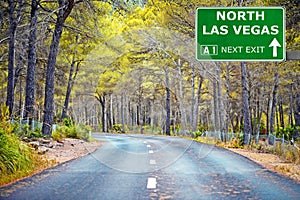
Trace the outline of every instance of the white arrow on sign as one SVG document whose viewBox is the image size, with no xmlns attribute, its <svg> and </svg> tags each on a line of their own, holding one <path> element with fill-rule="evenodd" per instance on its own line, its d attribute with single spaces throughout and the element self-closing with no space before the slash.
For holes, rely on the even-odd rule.
<svg viewBox="0 0 300 200">
<path fill-rule="evenodd" d="M 270 44 L 269 47 L 273 47 L 273 57 L 277 57 L 277 47 L 281 47 L 280 43 L 278 42 L 276 38 L 274 38 Z"/>
</svg>

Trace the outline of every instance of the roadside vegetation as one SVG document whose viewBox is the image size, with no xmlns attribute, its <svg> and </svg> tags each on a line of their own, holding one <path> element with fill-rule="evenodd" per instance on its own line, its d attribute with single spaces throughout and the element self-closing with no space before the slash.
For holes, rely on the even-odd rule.
<svg viewBox="0 0 300 200">
<path fill-rule="evenodd" d="M 91 135 L 92 128 L 89 126 L 88 126 L 81 124 L 78 125 L 76 124 L 68 118 L 64 118 L 64 119 L 60 126 L 59 125 L 55 131 L 53 131 L 52 136 L 53 140 L 60 140 L 64 138 L 68 138 L 81 139 L 85 141 L 90 141 L 92 140 Z"/>
<path fill-rule="evenodd" d="M 9 114 L 8 107 L 1 105 L 0 109 L 0 186 L 33 174 L 36 172 L 52 166 L 52 161 L 49 161 L 43 158 L 30 143 L 24 141 L 35 141 L 39 139 L 51 139 L 45 137 L 41 134 L 41 130 L 38 128 L 32 131 L 27 124 L 13 123 L 9 118 Z M 91 128 L 84 125 L 76 125 L 70 122 L 67 118 L 60 126 L 58 126 L 57 130 L 53 132 L 52 137 L 53 140 L 61 140 L 64 138 L 72 138 L 81 139 L 87 141 L 91 141 L 91 137 L 90 134 Z"/>
<path fill-rule="evenodd" d="M 225 138 L 222 140 L 219 134 L 212 133 L 211 135 L 193 133 L 193 138 L 195 141 L 212 144 L 225 148 L 245 149 L 246 150 L 258 153 L 266 153 L 278 155 L 280 157 L 286 162 L 289 163 L 300 164 L 300 151 L 299 147 L 300 143 L 297 141 L 292 142 L 289 140 L 276 139 L 277 141 L 272 140 L 272 143 L 270 138 L 274 138 L 274 136 L 268 135 L 270 136 L 265 135 L 261 136 L 258 140 L 253 135 L 248 144 L 244 143 L 244 133 L 230 133 L 230 137 L 226 136 L 228 134 L 224 134 Z"/>
<path fill-rule="evenodd" d="M 244 156 L 245 156 L 254 161 L 269 169 L 285 175 L 299 182 L 300 180 L 300 154 L 299 141 L 294 141 L 294 142 L 278 139 L 274 142 L 268 138 L 274 138 L 274 136 L 270 135 L 269 136 L 265 135 L 261 136 L 257 141 L 255 137 L 251 137 L 249 144 L 244 144 L 244 138 L 243 133 L 232 134 L 230 140 L 221 140 L 218 134 L 204 135 L 206 134 L 198 132 L 193 134 L 193 140 L 204 143 L 206 143 L 229 149 Z"/>
<path fill-rule="evenodd" d="M 250 159 L 268 169 L 284 175 L 289 177 L 293 179 L 298 182 L 300 182 L 300 150 L 299 148 L 300 142 L 295 140 L 293 144 L 290 139 L 289 141 L 277 139 L 277 142 L 271 139 L 275 137 L 271 135 L 268 136 L 266 135 L 259 136 L 259 140 L 252 136 L 248 144 L 244 144 L 244 138 L 243 133 L 230 133 L 230 139 L 226 139 L 222 141 L 219 134 L 211 133 L 213 134 L 206 134 L 203 132 L 198 131 L 192 134 L 192 139 L 199 142 L 215 145 L 224 148 L 228 149 L 234 152 L 242 155 Z"/>
</svg>

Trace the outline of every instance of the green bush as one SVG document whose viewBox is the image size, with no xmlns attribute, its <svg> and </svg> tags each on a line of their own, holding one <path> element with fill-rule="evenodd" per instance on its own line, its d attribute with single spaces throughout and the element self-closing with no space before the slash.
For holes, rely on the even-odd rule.
<svg viewBox="0 0 300 200">
<path fill-rule="evenodd" d="M 66 138 L 82 139 L 86 141 L 89 141 L 90 139 L 90 134 L 91 128 L 85 125 L 78 125 L 76 126 L 74 125 L 69 127 L 67 126 L 59 126 L 56 131 L 55 130 L 52 134 L 52 138 L 55 140 Z"/>
<path fill-rule="evenodd" d="M 192 133 L 192 134 L 194 138 L 201 137 L 203 133 L 204 132 L 202 132 L 199 130 L 196 131 Z"/>
<path fill-rule="evenodd" d="M 70 138 L 79 139 L 80 138 L 79 135 L 78 131 L 76 126 L 70 126 L 72 127 L 68 127 L 67 137 Z"/>
<path fill-rule="evenodd" d="M 78 134 L 79 138 L 85 140 L 85 141 L 89 141 L 91 140 L 91 136 L 90 133 L 92 130 L 92 128 L 88 126 L 84 125 L 80 125 L 76 128 L 78 129 Z"/>
<path fill-rule="evenodd" d="M 229 147 L 234 148 L 242 148 L 243 146 L 244 139 L 243 138 L 243 133 L 236 133 L 234 137 L 232 137 L 231 141 L 229 143 Z"/>
<path fill-rule="evenodd" d="M 25 137 L 30 138 L 42 138 L 43 136 L 42 132 L 42 128 L 37 126 L 36 125 L 34 130 L 32 130 L 29 124 L 12 123 L 12 126 L 14 126 L 14 130 L 12 132 L 16 134 L 21 139 Z"/>
<path fill-rule="evenodd" d="M 54 132 L 55 137 L 62 138 L 68 137 L 69 138 L 80 138 L 78 137 L 78 133 L 76 127 L 77 126 L 70 126 L 72 127 L 64 126 L 60 126 L 56 128 L 58 129 Z"/>
<path fill-rule="evenodd" d="M 55 137 L 57 137 L 57 139 L 61 139 L 66 137 L 68 132 L 68 130 L 69 128 L 65 126 L 59 126 L 55 129 L 57 130 L 52 133 L 52 138 L 54 133 Z"/>
<path fill-rule="evenodd" d="M 208 127 L 206 126 L 199 126 L 198 125 L 197 130 L 203 133 L 204 132 L 208 130 Z"/>
<path fill-rule="evenodd" d="M 71 127 L 72 124 L 71 119 L 67 118 L 64 118 L 63 121 L 65 126 L 70 127 Z"/>
<path fill-rule="evenodd" d="M 114 124 L 113 127 L 113 131 L 119 133 L 123 132 L 122 131 L 122 124 Z"/>
<path fill-rule="evenodd" d="M 55 132 L 52 132 L 52 137 L 54 141 L 55 139 L 55 141 L 63 139 L 64 137 L 61 132 L 57 131 L 53 131 Z"/>
<path fill-rule="evenodd" d="M 18 137 L 17 137 L 13 134 L 5 134 L 3 130 L 0 130 L 0 177 L 5 177 L 16 174 L 16 173 L 21 174 L 20 177 L 27 175 L 34 170 L 34 161 L 33 163 L 34 154 L 29 147 L 25 144 L 19 141 Z M 6 180 L 2 180 L 1 179 L 0 184 L 2 184 Z"/>
<path fill-rule="evenodd" d="M 0 105 L 0 185 L 2 185 L 21 178 L 27 176 L 31 174 L 36 170 L 40 170 L 44 168 L 49 166 L 49 162 L 42 160 L 40 156 L 31 150 L 31 148 L 24 143 L 19 140 L 19 124 L 14 124 L 9 121 L 9 115 L 8 108 L 4 105 Z M 41 130 L 37 130 L 31 134 L 36 136 L 41 134 Z"/>
<path fill-rule="evenodd" d="M 280 138 L 284 135 L 287 140 L 289 140 L 293 137 L 295 136 L 296 131 L 296 127 L 294 126 L 288 125 L 288 126 L 284 128 L 282 127 L 278 127 L 280 128 L 276 130 L 276 137 Z"/>
<path fill-rule="evenodd" d="M 29 133 L 29 137 L 38 138 L 42 138 L 43 136 L 42 132 L 42 128 L 36 127 L 34 131 L 30 131 Z"/>
</svg>

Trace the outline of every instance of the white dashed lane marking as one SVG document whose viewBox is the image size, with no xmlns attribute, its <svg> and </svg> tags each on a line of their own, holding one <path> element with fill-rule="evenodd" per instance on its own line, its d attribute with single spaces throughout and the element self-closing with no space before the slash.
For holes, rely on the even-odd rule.
<svg viewBox="0 0 300 200">
<path fill-rule="evenodd" d="M 156 178 L 148 178 L 147 187 L 147 189 L 156 189 L 156 183 L 157 185 Z"/>
<path fill-rule="evenodd" d="M 149 176 L 147 183 L 147 189 L 156 189 L 157 181 L 156 183 L 156 178 L 150 177 Z M 156 165 L 156 161 L 152 159 L 150 159 L 150 165 Z M 149 143 L 148 145 L 146 141 L 144 141 L 144 144 L 147 144 L 147 148 L 151 148 L 151 146 Z M 150 153 L 148 154 L 152 154 L 155 152 L 152 150 L 147 151 Z"/>
<path fill-rule="evenodd" d="M 156 163 L 156 161 L 154 160 L 150 160 L 150 164 L 153 165 L 157 164 Z"/>
</svg>

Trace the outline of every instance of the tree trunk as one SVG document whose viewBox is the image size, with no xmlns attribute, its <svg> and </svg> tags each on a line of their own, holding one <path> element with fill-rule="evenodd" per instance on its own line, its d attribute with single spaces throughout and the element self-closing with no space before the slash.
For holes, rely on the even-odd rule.
<svg viewBox="0 0 300 200">
<path fill-rule="evenodd" d="M 19 82 L 19 107 L 18 116 L 19 114 L 21 121 L 23 118 L 23 112 L 22 103 L 23 97 L 22 98 L 23 94 L 23 93 L 22 89 L 23 91 L 22 84 L 22 79 L 20 79 Z"/>
<path fill-rule="evenodd" d="M 165 128 L 166 126 L 165 131 L 166 135 L 170 135 L 170 111 L 171 113 L 170 104 L 170 92 L 169 75 L 169 71 L 168 67 L 166 67 L 165 72 L 166 89 L 166 119 Z"/>
<path fill-rule="evenodd" d="M 224 128 L 226 132 L 228 132 L 230 120 L 230 108 L 229 95 L 231 82 L 230 81 L 230 72 L 229 65 L 227 62 L 226 69 L 226 96 L 225 94 L 226 101 L 225 99 L 226 103 L 226 110 L 225 123 Z"/>
<path fill-rule="evenodd" d="M 244 62 L 241 62 L 242 80 L 242 99 L 243 109 L 244 127 L 244 143 L 245 143 L 247 135 L 252 133 L 251 120 L 249 103 L 248 90 L 247 71 L 246 67 Z M 238 6 L 242 8 L 243 0 L 238 0 Z"/>
<path fill-rule="evenodd" d="M 9 0 L 8 2 L 9 22 L 10 20 L 9 33 L 9 37 L 8 58 L 8 67 L 7 88 L 7 93 L 6 104 L 9 108 L 9 111 L 10 115 L 13 115 L 14 97 L 14 83 L 15 73 L 14 69 L 15 61 L 15 39 L 16 35 L 17 25 L 20 20 L 22 10 L 23 2 L 24 1 L 20 0 L 16 2 L 13 0 Z M 18 3 L 18 8 L 17 10 L 17 5 Z M 17 12 L 15 16 L 15 11 Z"/>
<path fill-rule="evenodd" d="M 102 122 L 102 132 L 105 132 L 103 133 L 107 132 L 107 122 L 106 107 L 106 95 L 104 94 L 105 95 L 101 96 L 100 95 L 97 97 L 96 98 L 100 103 L 101 104 L 102 116 L 101 118 Z"/>
<path fill-rule="evenodd" d="M 264 86 L 264 90 L 262 95 L 261 92 L 259 88 L 257 90 L 257 95 L 256 110 L 257 108 L 256 113 L 256 117 L 255 119 L 256 123 L 256 127 L 254 126 L 256 129 L 254 133 L 256 134 L 256 141 L 254 142 L 258 143 L 259 135 L 260 135 L 261 123 L 262 115 L 263 111 L 263 107 L 265 103 L 265 97 L 264 99 L 265 89 L 265 83 Z M 262 99 L 262 105 L 260 102 Z"/>
<path fill-rule="evenodd" d="M 153 135 L 154 131 L 154 127 L 155 129 L 154 124 L 155 119 L 154 114 L 154 99 L 151 99 L 150 102 L 150 111 L 151 123 L 150 121 L 151 125 L 151 132 Z"/>
<path fill-rule="evenodd" d="M 224 132 L 224 123 L 223 106 L 222 88 L 221 71 L 220 62 L 219 64 L 219 61 L 216 65 L 217 69 L 216 71 L 217 75 L 217 88 L 218 94 L 217 93 L 218 106 L 218 110 L 220 130 L 222 132 Z"/>
<path fill-rule="evenodd" d="M 294 115 L 295 123 L 295 127 L 298 128 L 296 131 L 295 137 L 298 138 L 299 136 L 300 119 L 300 95 L 299 90 L 295 97 L 295 104 Z"/>
<path fill-rule="evenodd" d="M 249 105 L 248 88 L 247 71 L 246 66 L 244 62 L 241 62 L 242 83 L 242 102 L 244 125 L 244 143 L 246 142 L 247 136 L 247 135 L 252 133 L 251 123 L 250 110 Z"/>
<path fill-rule="evenodd" d="M 110 96 L 110 113 L 109 117 L 110 115 L 109 119 L 110 123 L 109 122 L 110 126 L 110 129 L 112 129 L 114 122 L 114 118 L 113 103 L 113 97 L 111 93 Z"/>
<path fill-rule="evenodd" d="M 31 12 L 30 31 L 29 40 L 28 55 L 28 59 L 27 74 L 26 79 L 25 110 L 25 118 L 29 117 L 31 121 L 33 120 L 31 120 L 34 116 L 35 94 L 35 83 L 36 59 L 37 61 L 36 52 L 36 45 L 37 37 L 36 33 L 37 31 L 38 11 L 38 0 L 32 0 L 31 7 Z"/>
<path fill-rule="evenodd" d="M 54 80 L 56 61 L 56 56 L 57 58 L 59 44 L 62 33 L 64 22 L 71 12 L 74 6 L 74 0 L 59 0 L 59 10 L 52 39 L 52 41 L 50 47 L 50 52 L 48 57 L 47 66 L 46 77 L 45 94 L 44 113 L 44 117 L 42 131 L 44 135 L 46 135 L 51 136 L 52 132 L 53 119 L 54 115 Z"/>
<path fill-rule="evenodd" d="M 280 94 L 279 99 L 279 115 L 280 127 L 284 128 L 285 127 L 284 120 L 284 115 L 283 106 L 282 97 Z"/>
<path fill-rule="evenodd" d="M 195 68 L 193 64 L 192 67 L 192 89 L 191 104 L 191 116 L 190 114 L 192 130 L 193 132 L 196 131 L 196 125 L 194 125 L 198 122 L 195 122 L 195 114 L 194 110 L 196 109 L 195 106 Z"/>
<path fill-rule="evenodd" d="M 280 127 L 280 118 L 279 114 L 280 116 L 278 109 L 277 104 L 275 107 L 275 112 L 276 126 L 278 131 Z"/>
<path fill-rule="evenodd" d="M 179 101 L 180 117 L 181 129 L 181 133 L 184 134 L 185 134 L 186 130 L 186 116 L 184 103 L 183 88 L 183 82 L 181 66 L 182 66 L 180 58 L 179 57 L 177 65 L 178 67 L 179 83 Z"/>
<path fill-rule="evenodd" d="M 134 105 L 132 98 L 130 97 L 128 97 L 127 107 L 128 119 L 128 126 L 130 131 L 134 130 L 133 129 L 134 120 L 133 117 L 133 103 Z"/>
<path fill-rule="evenodd" d="M 217 94 L 218 92 L 216 80 L 213 80 L 213 96 L 214 118 L 214 125 L 215 131 L 220 131 L 219 116 L 219 115 L 218 108 L 219 110 L 218 101 L 218 94 Z"/>
<path fill-rule="evenodd" d="M 84 116 L 85 121 L 84 119 L 85 124 L 84 122 L 85 125 L 89 125 L 89 118 L 87 106 L 86 104 L 84 107 L 84 112 L 85 118 Z"/>
<path fill-rule="evenodd" d="M 278 84 L 278 74 L 276 74 L 276 79 L 273 87 L 272 96 L 272 101 L 270 101 L 270 123 L 269 121 L 270 127 L 270 133 L 273 134 L 274 132 L 275 116 L 276 103 L 276 99 Z"/>
<path fill-rule="evenodd" d="M 269 106 L 271 101 L 270 98 L 271 95 L 267 95 L 269 96 L 267 103 L 266 116 L 266 131 L 269 136 L 270 130 L 270 126 L 269 122 L 270 120 L 269 119 L 270 115 L 270 111 Z"/>
<path fill-rule="evenodd" d="M 193 117 L 194 117 L 193 122 L 194 122 L 193 126 L 193 130 L 195 131 L 197 130 L 198 120 L 199 110 L 200 98 L 202 86 L 203 81 L 203 77 L 201 76 L 199 76 L 198 84 L 197 93 L 195 101 L 195 105 Z"/>
<path fill-rule="evenodd" d="M 120 109 L 121 115 L 121 119 L 122 129 L 122 133 L 125 133 L 125 123 L 124 108 L 124 98 L 125 94 L 123 91 L 121 94 L 121 111 Z"/>
<path fill-rule="evenodd" d="M 293 118 L 293 109 L 294 111 L 293 106 L 293 84 L 290 84 L 289 101 L 290 105 L 289 106 L 289 122 L 292 127 L 294 123 Z"/>
<path fill-rule="evenodd" d="M 14 75 L 14 89 L 15 89 L 18 83 L 18 80 L 21 79 L 20 76 L 22 69 L 24 65 L 24 59 L 26 48 L 25 40 L 24 42 L 23 40 L 21 47 L 23 49 L 21 49 L 18 57 L 17 64 Z"/>
<path fill-rule="evenodd" d="M 69 104 L 70 96 L 74 81 L 76 77 L 77 73 L 79 69 L 80 60 L 79 62 L 77 62 L 75 74 L 73 77 L 74 69 L 74 67 L 76 62 L 77 61 L 73 60 L 70 66 L 70 69 L 68 82 L 67 89 L 65 97 L 64 105 L 62 113 L 60 120 L 61 121 L 66 117 L 68 109 Z"/>
<path fill-rule="evenodd" d="M 138 97 L 138 108 L 137 110 L 138 116 L 137 118 L 140 130 L 140 134 L 143 134 L 143 127 L 144 123 L 143 118 L 144 114 L 143 113 L 143 104 L 142 100 L 143 96 L 143 89 L 142 85 L 143 81 L 143 77 L 141 73 L 139 75 L 139 80 Z"/>
</svg>

